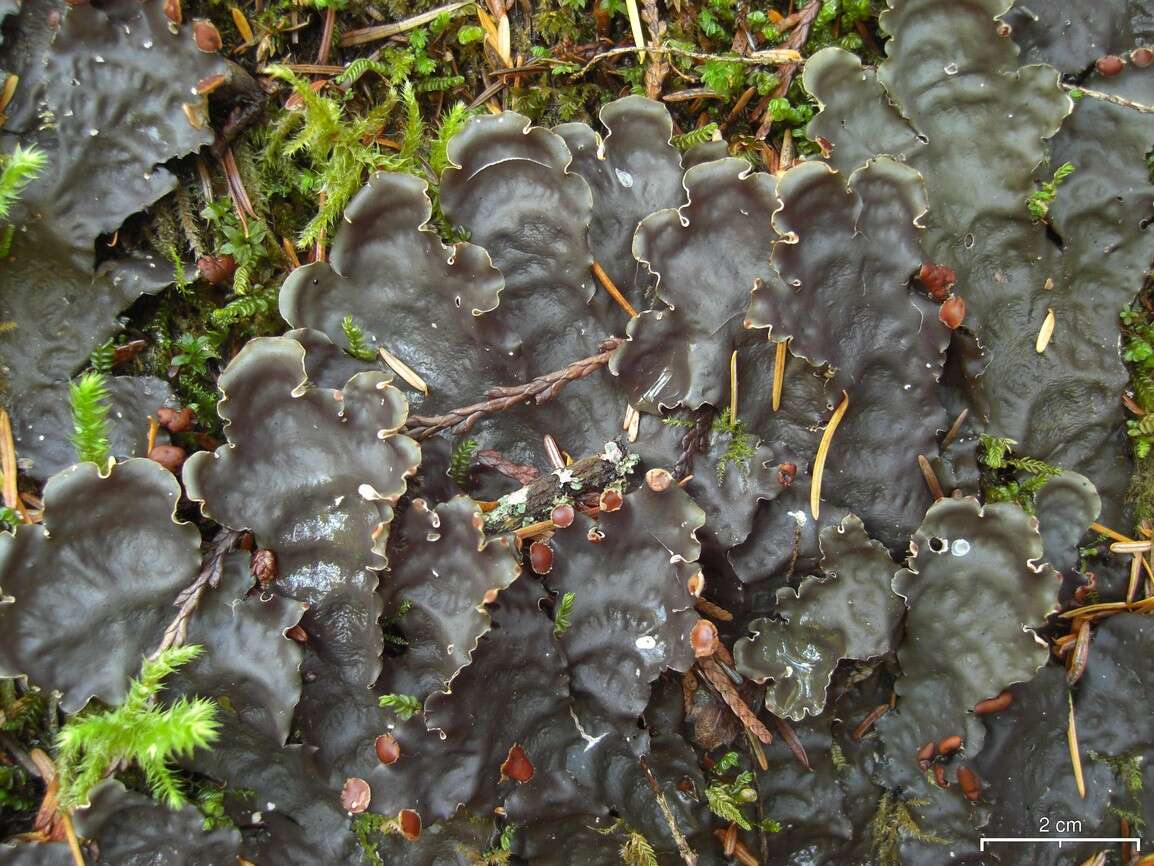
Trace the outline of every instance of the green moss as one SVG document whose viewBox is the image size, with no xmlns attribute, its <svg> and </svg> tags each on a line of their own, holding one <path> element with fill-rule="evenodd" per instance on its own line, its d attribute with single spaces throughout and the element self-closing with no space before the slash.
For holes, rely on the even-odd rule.
<svg viewBox="0 0 1154 866">
<path fill-rule="evenodd" d="M 196 749 L 208 747 L 218 736 L 217 707 L 212 700 L 179 698 L 167 707 L 161 707 L 156 700 L 168 675 L 201 655 L 202 647 L 190 645 L 163 650 L 155 659 L 145 660 L 140 677 L 132 681 L 123 705 L 103 712 L 85 712 L 71 718 L 57 736 L 57 765 L 61 807 L 70 810 L 85 803 L 93 787 L 120 766 L 135 764 L 142 772 L 153 795 L 170 808 L 181 808 L 188 800 L 177 773 L 169 764 L 176 759 L 188 756 Z"/>
<path fill-rule="evenodd" d="M 904 840 L 911 839 L 929 844 L 946 844 L 946 839 L 922 830 L 912 810 L 927 804 L 929 800 L 919 799 L 904 799 L 897 793 L 886 791 L 882 796 L 870 825 L 873 856 L 878 866 L 902 866 L 901 845 Z"/>
<path fill-rule="evenodd" d="M 110 458 L 108 418 L 110 409 L 108 403 L 109 395 L 104 374 L 91 372 L 82 375 L 80 379 L 70 384 L 69 393 L 73 424 L 73 433 L 71 439 L 78 462 L 90 461 L 97 464 L 103 472 Z"/>
</svg>

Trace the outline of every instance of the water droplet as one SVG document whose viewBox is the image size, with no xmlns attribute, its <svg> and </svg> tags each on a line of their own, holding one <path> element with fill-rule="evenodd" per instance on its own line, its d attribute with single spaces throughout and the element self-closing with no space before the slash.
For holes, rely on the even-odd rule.
<svg viewBox="0 0 1154 866">
<path fill-rule="evenodd" d="M 626 188 L 632 188 L 634 180 L 631 174 L 619 168 L 616 168 L 615 172 L 620 183 Z"/>
<path fill-rule="evenodd" d="M 958 70 L 958 65 L 955 63 L 949 63 L 944 67 L 943 71 L 948 75 L 953 75 L 957 74 Z"/>
<path fill-rule="evenodd" d="M 961 557 L 967 555 L 971 548 L 970 543 L 965 539 L 957 539 L 952 542 L 950 550 L 953 556 Z"/>
</svg>

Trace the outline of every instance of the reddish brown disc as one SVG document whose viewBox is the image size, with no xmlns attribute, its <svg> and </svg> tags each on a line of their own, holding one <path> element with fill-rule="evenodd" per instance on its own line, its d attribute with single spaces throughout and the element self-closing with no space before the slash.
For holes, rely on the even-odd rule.
<svg viewBox="0 0 1154 866">
<path fill-rule="evenodd" d="M 962 323 L 964 319 L 966 309 L 964 300 L 960 297 L 952 294 L 947 300 L 942 303 L 939 312 L 939 318 L 942 323 L 952 330 L 958 328 Z"/>
<path fill-rule="evenodd" d="M 215 286 L 225 285 L 231 281 L 236 270 L 237 264 L 235 258 L 231 255 L 221 255 L 207 254 L 197 258 L 197 267 L 202 276 L 211 284 Z"/>
<path fill-rule="evenodd" d="M 975 707 L 973 712 L 977 715 L 984 715 L 1003 711 L 1009 707 L 1013 701 L 1013 693 L 1008 690 L 1003 690 L 998 696 L 981 701 Z"/>
<path fill-rule="evenodd" d="M 551 572 L 553 561 L 553 549 L 546 543 L 538 541 L 531 544 L 530 549 L 530 562 L 532 570 L 539 575 L 545 575 Z"/>
<path fill-rule="evenodd" d="M 174 474 L 178 472 L 185 461 L 187 455 L 184 449 L 177 445 L 155 445 L 148 454 L 148 458 L 160 464 Z"/>
<path fill-rule="evenodd" d="M 1097 60 L 1095 65 L 1098 72 L 1105 77 L 1112 77 L 1117 75 L 1123 71 L 1125 64 L 1122 58 L 1116 55 L 1105 55 Z"/>
<path fill-rule="evenodd" d="M 554 525 L 559 528 L 566 528 L 574 522 L 576 512 L 572 505 L 568 504 L 562 504 L 555 507 L 552 511 L 550 516 Z"/>
<path fill-rule="evenodd" d="M 402 835 L 406 840 L 411 842 L 415 841 L 420 837 L 422 826 L 420 815 L 416 811 L 409 809 L 405 809 L 398 814 L 397 825 Z"/>
<path fill-rule="evenodd" d="M 212 22 L 206 19 L 197 19 L 193 26 L 193 34 L 195 43 L 202 52 L 213 53 L 220 50 L 223 43 L 218 30 Z"/>
<path fill-rule="evenodd" d="M 935 753 L 935 744 L 932 742 L 928 742 L 918 751 L 916 756 L 919 767 L 927 770 Z"/>
<path fill-rule="evenodd" d="M 924 263 L 919 270 L 918 279 L 932 298 L 940 302 L 946 300 L 956 282 L 956 275 L 954 271 L 946 266 L 929 263 Z"/>
<path fill-rule="evenodd" d="M 377 737 L 375 741 L 375 748 L 378 758 L 382 764 L 390 765 L 399 760 L 401 754 L 399 744 L 394 736 L 386 733 Z"/>
<path fill-rule="evenodd" d="M 620 492 L 611 488 L 604 489 L 599 498 L 599 506 L 601 511 L 610 512 L 614 512 L 618 510 L 622 507 L 624 499 Z"/>
<path fill-rule="evenodd" d="M 957 780 L 965 796 L 971 801 L 977 801 L 981 796 L 981 783 L 976 773 L 968 767 L 964 766 L 960 766 L 957 771 Z"/>
<path fill-rule="evenodd" d="M 797 468 L 795 464 L 791 463 L 783 463 L 778 468 L 778 481 L 781 486 L 786 487 L 790 486 L 793 482 L 796 476 Z"/>
<path fill-rule="evenodd" d="M 650 489 L 656 492 L 662 492 L 666 490 L 674 483 L 672 475 L 668 470 L 661 468 L 649 469 L 645 477 L 646 482 Z"/>
<path fill-rule="evenodd" d="M 501 780 L 508 779 L 520 783 L 528 782 L 533 777 L 535 770 L 533 765 L 526 755 L 522 747 L 518 744 L 514 744 L 509 750 L 507 757 L 501 767 Z"/>
<path fill-rule="evenodd" d="M 690 640 L 696 658 L 702 658 L 711 656 L 716 652 L 719 639 L 716 626 L 710 621 L 705 619 L 699 619 L 691 631 Z"/>
<path fill-rule="evenodd" d="M 957 735 L 953 735 L 942 739 L 938 745 L 939 752 L 943 755 L 948 755 L 952 754 L 960 749 L 963 741 L 961 737 Z"/>
<path fill-rule="evenodd" d="M 341 794 L 341 806 L 345 811 L 356 814 L 366 810 L 371 800 L 371 788 L 365 780 L 355 777 L 349 777 L 345 782 Z"/>
<path fill-rule="evenodd" d="M 304 628 L 298 624 L 293 626 L 286 631 L 286 636 L 295 641 L 302 644 L 306 643 L 308 639 L 308 635 Z"/>
</svg>

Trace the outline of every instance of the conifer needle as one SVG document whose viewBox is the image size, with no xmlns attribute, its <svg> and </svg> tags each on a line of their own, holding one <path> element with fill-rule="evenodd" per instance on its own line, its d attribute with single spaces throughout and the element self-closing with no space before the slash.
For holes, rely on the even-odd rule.
<svg viewBox="0 0 1154 866">
<path fill-rule="evenodd" d="M 815 460 L 812 476 L 810 495 L 811 514 L 814 519 L 818 519 L 820 512 L 821 485 L 824 471 L 824 466 L 833 437 L 836 430 L 847 410 L 849 401 L 847 392 L 843 391 L 843 398 L 834 411 L 822 435 Z"/>
</svg>

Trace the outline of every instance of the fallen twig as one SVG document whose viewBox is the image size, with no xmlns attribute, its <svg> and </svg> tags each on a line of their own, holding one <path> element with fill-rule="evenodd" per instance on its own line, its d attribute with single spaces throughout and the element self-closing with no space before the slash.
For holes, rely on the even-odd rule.
<svg viewBox="0 0 1154 866">
<path fill-rule="evenodd" d="M 1143 113 L 1154 114 L 1154 106 L 1143 104 L 1118 96 L 1068 83 L 1062 83 L 1060 87 L 1069 92 L 1074 93 L 1108 102 Z"/>
<path fill-rule="evenodd" d="M 196 580 L 179 594 L 174 602 L 174 606 L 178 606 L 179 610 L 176 616 L 166 629 L 160 645 L 149 658 L 154 659 L 162 652 L 168 648 L 182 644 L 186 637 L 188 620 L 197 608 L 203 595 L 207 588 L 217 586 L 221 575 L 224 555 L 231 550 L 242 533 L 236 530 L 222 527 L 212 541 Z"/>
<path fill-rule="evenodd" d="M 703 61 L 723 60 L 729 62 L 737 62 L 755 66 L 779 66 L 787 64 L 797 65 L 802 62 L 801 54 L 795 49 L 772 49 L 754 52 L 746 55 L 726 54 L 711 54 L 663 44 L 658 46 L 642 47 L 628 46 L 611 49 L 596 55 L 572 75 L 578 77 L 585 76 L 592 67 L 608 59 L 622 55 L 648 52 L 654 54 L 668 54 L 687 57 Z"/>
<path fill-rule="evenodd" d="M 420 441 L 441 433 L 457 434 L 467 432 L 481 419 L 531 400 L 538 405 L 554 398 L 566 384 L 584 378 L 607 365 L 615 349 L 624 341 L 621 337 L 611 337 L 601 344 L 599 353 L 576 361 L 559 370 L 544 374 L 522 385 L 493 387 L 486 392 L 487 400 L 453 410 L 445 414 L 436 416 L 413 416 L 407 420 L 404 430 L 405 434 Z"/>
<path fill-rule="evenodd" d="M 675 817 L 657 780 L 648 765 L 643 756 L 640 760 L 640 765 L 644 772 L 680 854 L 686 866 L 696 866 L 698 859 L 696 854 L 690 847 L 686 838 L 678 826 Z"/>
<path fill-rule="evenodd" d="M 697 661 L 698 668 L 705 680 L 714 688 L 745 727 L 764 744 L 770 744 L 773 740 L 772 733 L 763 725 L 754 712 L 741 698 L 731 681 L 713 658 L 702 658 Z"/>
<path fill-rule="evenodd" d="M 466 0 L 466 2 L 454 2 L 422 13 L 402 21 L 383 25 L 377 25 L 347 32 L 340 38 L 339 47 L 345 47 L 359 45 L 388 38 L 411 30 L 429 23 L 444 13 L 452 13 L 464 7 L 473 5 L 472 0 Z"/>
</svg>

